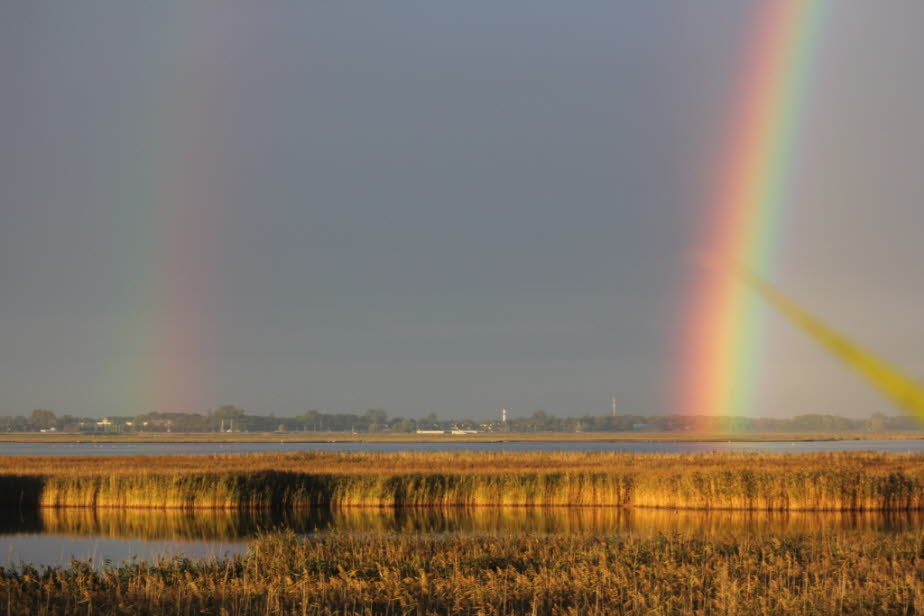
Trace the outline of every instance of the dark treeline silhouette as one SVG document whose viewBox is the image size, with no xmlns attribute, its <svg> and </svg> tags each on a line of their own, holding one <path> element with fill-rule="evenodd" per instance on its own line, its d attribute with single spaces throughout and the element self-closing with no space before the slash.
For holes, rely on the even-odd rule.
<svg viewBox="0 0 924 616">
<path fill-rule="evenodd" d="M 911 418 L 877 413 L 866 419 L 856 419 L 827 414 L 807 414 L 784 419 L 772 418 L 720 417 L 665 415 L 590 415 L 561 417 L 539 410 L 527 416 L 510 417 L 506 423 L 499 420 L 441 419 L 431 413 L 422 418 L 389 417 L 385 410 L 376 408 L 360 412 L 321 412 L 313 409 L 292 417 L 252 414 L 233 405 L 224 405 L 205 413 L 154 412 L 133 416 L 111 416 L 99 419 L 57 414 L 47 409 L 36 409 L 28 416 L 0 416 L 0 432 L 80 432 L 84 433 L 193 432 L 259 432 L 282 431 L 317 432 L 410 433 L 418 431 L 539 432 L 645 432 L 650 431 L 745 432 L 880 432 L 917 430 L 921 427 Z"/>
</svg>

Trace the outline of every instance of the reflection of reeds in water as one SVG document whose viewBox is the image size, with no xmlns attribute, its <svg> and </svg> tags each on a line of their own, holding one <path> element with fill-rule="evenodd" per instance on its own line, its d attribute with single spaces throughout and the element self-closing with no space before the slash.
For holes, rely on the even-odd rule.
<svg viewBox="0 0 924 616">
<path fill-rule="evenodd" d="M 818 534 L 844 532 L 850 533 L 861 532 L 895 532 L 919 529 L 924 525 L 924 512 L 916 511 L 892 512 L 823 512 L 727 511 L 675 510 L 659 509 L 635 509 L 627 512 L 626 529 L 641 536 L 646 536 L 674 532 L 705 537 L 721 537 L 740 534 Z"/>
<path fill-rule="evenodd" d="M 43 527 L 40 515 L 38 511 L 34 509 L 13 509 L 0 507 L 0 535 L 10 534 L 31 533 L 41 532 Z"/>
<path fill-rule="evenodd" d="M 626 509 L 613 507 L 464 507 L 384 509 L 356 508 L 340 508 L 333 512 L 330 528 L 337 531 L 352 532 L 469 533 L 495 533 L 524 532 L 545 534 L 572 533 L 599 533 L 606 534 L 622 532 L 631 513 Z"/>
<path fill-rule="evenodd" d="M 924 512 L 881 513 L 877 512 L 771 512 L 632 509 L 605 507 L 492 507 L 412 508 L 406 509 L 349 507 L 331 510 L 285 511 L 233 511 L 133 510 L 78 508 L 42 508 L 34 521 L 7 522 L 8 533 L 27 530 L 63 535 L 94 536 L 131 539 L 234 540 L 250 538 L 267 531 L 289 530 L 301 534 L 321 532 L 371 533 L 454 533 L 505 534 L 510 533 L 615 535 L 630 534 L 644 536 L 678 532 L 699 536 L 720 537 L 739 534 L 783 533 L 870 532 L 912 530 L 924 527 Z"/>
<path fill-rule="evenodd" d="M 201 540 L 228 540 L 242 537 L 241 530 L 247 528 L 238 513 L 226 511 L 142 510 L 98 509 L 94 508 L 41 508 L 40 513 L 44 531 L 53 534 L 118 538 Z"/>
<path fill-rule="evenodd" d="M 84 536 L 100 536 L 114 538 L 164 539 L 224 541 L 250 538 L 264 532 L 285 529 L 304 534 L 331 527 L 331 514 L 326 511 L 306 511 L 293 514 L 270 511 L 121 509 L 75 508 L 41 508 L 38 512 L 43 532 L 54 534 Z"/>
<path fill-rule="evenodd" d="M 480 533 L 595 534 L 599 535 L 632 534 L 647 536 L 674 532 L 705 536 L 723 536 L 741 533 L 817 533 L 847 531 L 893 532 L 924 528 L 924 512 L 802 512 L 677 510 L 598 507 L 573 508 L 565 507 L 478 507 L 474 508 L 437 508 L 389 509 L 348 508 L 333 512 L 329 529 L 348 532 Z"/>
</svg>

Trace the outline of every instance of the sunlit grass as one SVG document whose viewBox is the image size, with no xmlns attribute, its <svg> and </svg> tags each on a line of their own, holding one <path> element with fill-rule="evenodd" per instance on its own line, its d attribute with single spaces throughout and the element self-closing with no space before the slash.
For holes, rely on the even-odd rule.
<svg viewBox="0 0 924 616">
<path fill-rule="evenodd" d="M 136 564 L 98 570 L 84 564 L 42 571 L 26 567 L 5 570 L 0 578 L 0 599 L 7 614 L 271 614 L 751 614 L 920 613 L 924 606 L 924 539 L 917 532 L 875 537 L 823 535 L 748 536 L 737 539 L 715 540 L 684 534 L 661 535 L 649 538 L 518 534 L 514 536 L 480 535 L 335 534 L 303 540 L 291 534 L 270 534 L 251 543 L 248 554 L 223 561 L 191 561 L 178 559 L 153 565 Z"/>
<path fill-rule="evenodd" d="M 350 453 L 311 452 L 303 453 L 205 456 L 118 457 L 112 458 L 0 457 L 0 501 L 9 506 L 188 509 L 233 509 L 347 507 L 597 506 L 777 510 L 924 510 L 924 455 L 878 453 L 772 454 L 640 454 L 612 452 L 440 452 Z"/>
</svg>

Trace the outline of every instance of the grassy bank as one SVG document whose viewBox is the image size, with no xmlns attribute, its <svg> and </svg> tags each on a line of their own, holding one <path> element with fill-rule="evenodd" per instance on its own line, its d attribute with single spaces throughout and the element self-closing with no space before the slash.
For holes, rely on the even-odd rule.
<svg viewBox="0 0 924 616">
<path fill-rule="evenodd" d="M 299 454 L 253 454 L 247 455 L 110 458 L 0 457 L 0 505 L 23 508 L 62 507 L 190 509 L 288 509 L 352 507 L 597 506 L 799 511 L 804 510 L 855 510 L 900 511 L 924 509 L 924 455 L 863 453 L 807 454 L 636 454 L 609 452 L 477 452 L 313 453 Z"/>
<path fill-rule="evenodd" d="M 136 564 L 96 571 L 78 562 L 67 568 L 41 571 L 28 568 L 5 570 L 0 578 L 0 603 L 7 614 L 256 614 L 285 613 L 314 614 L 799 614 L 909 614 L 924 611 L 924 539 L 917 533 L 872 537 L 852 537 L 789 535 L 716 541 L 683 535 L 631 538 L 525 535 L 501 536 L 334 535 L 302 541 L 290 534 L 268 535 L 252 543 L 247 555 L 224 561 L 203 562 L 176 560 L 155 565 Z"/>
</svg>

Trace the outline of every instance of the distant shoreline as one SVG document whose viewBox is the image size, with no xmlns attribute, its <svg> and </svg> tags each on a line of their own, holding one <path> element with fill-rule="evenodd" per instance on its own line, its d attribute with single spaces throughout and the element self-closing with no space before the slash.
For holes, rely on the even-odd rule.
<svg viewBox="0 0 924 616">
<path fill-rule="evenodd" d="M 621 443 L 720 442 L 802 442 L 864 440 L 924 440 L 924 432 L 864 433 L 754 433 L 750 434 L 667 432 L 634 432 L 560 433 L 552 432 L 530 433 L 488 433 L 461 435 L 379 434 L 357 434 L 346 432 L 248 432 L 231 434 L 213 433 L 163 433 L 101 434 L 97 435 L 58 433 L 54 434 L 14 433 L 0 434 L 0 443 L 266 443 L 435 443 L 574 442 L 600 443 L 605 442 Z"/>
</svg>

